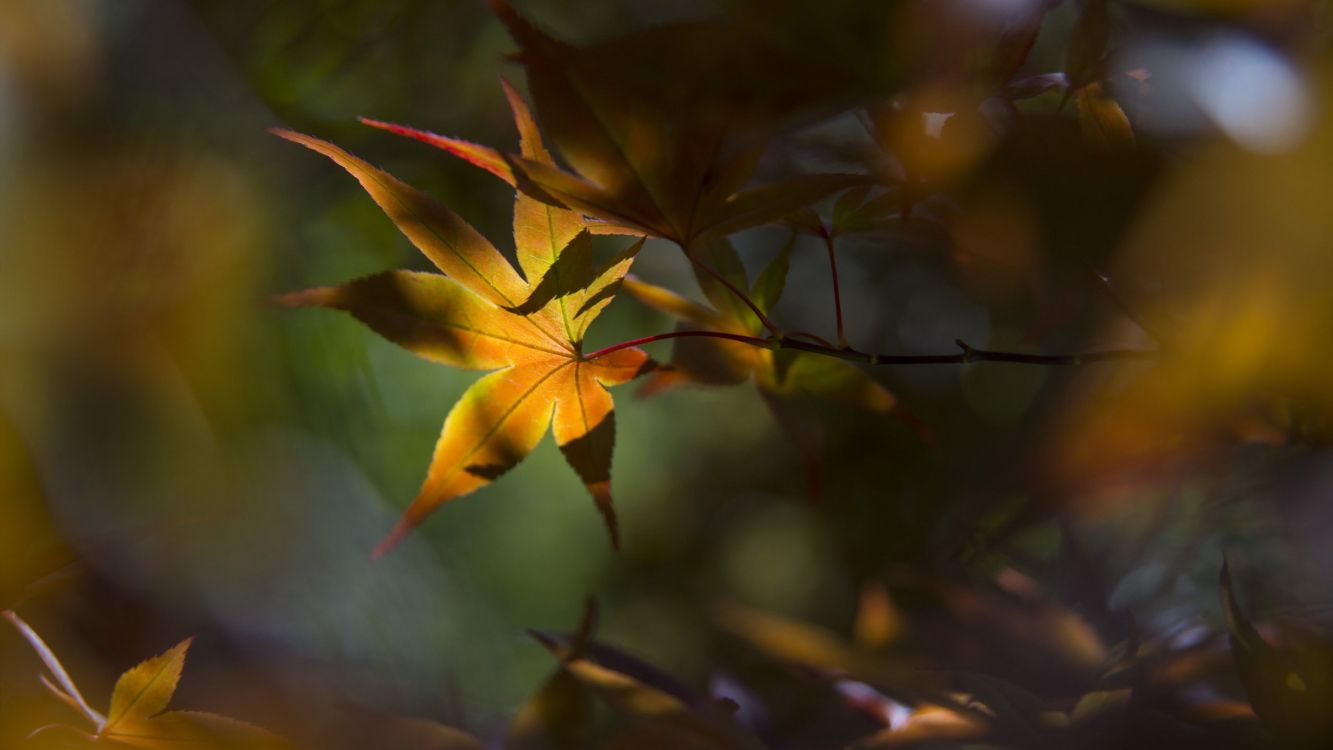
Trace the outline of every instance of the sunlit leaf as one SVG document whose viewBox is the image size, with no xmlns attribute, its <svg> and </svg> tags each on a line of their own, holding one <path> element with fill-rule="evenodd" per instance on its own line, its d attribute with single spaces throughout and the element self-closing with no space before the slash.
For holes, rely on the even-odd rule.
<svg viewBox="0 0 1333 750">
<path fill-rule="evenodd" d="M 426 131 L 367 118 L 359 118 L 363 124 L 417 140 L 439 148 L 491 173 L 513 186 L 517 181 L 509 164 L 501 153 L 492 148 L 460 139 L 440 135 Z"/>
<path fill-rule="evenodd" d="M 603 516 L 614 547 L 619 541 L 609 485 L 614 433 L 614 406 L 606 387 L 632 380 L 648 366 L 648 358 L 640 349 L 621 349 L 590 360 L 582 355 L 582 341 L 588 326 L 617 292 L 642 240 L 600 269 L 593 269 L 590 239 L 579 214 L 518 194 L 515 209 L 514 229 L 517 254 L 526 280 L 483 238 L 459 218 L 425 196 L 336 147 L 309 137 L 279 130 L 278 135 L 324 153 L 358 178 L 389 216 L 446 275 L 402 272 L 384 273 L 337 287 L 314 289 L 280 296 L 277 301 L 292 306 L 313 305 L 345 310 L 393 342 L 424 357 L 452 366 L 494 371 L 470 386 L 447 416 L 422 489 L 392 531 L 376 549 L 376 556 L 388 550 L 441 504 L 485 486 L 520 463 L 550 428 L 562 453 L 587 486 Z M 524 153 L 536 159 L 550 160 L 520 99 L 511 95 Z"/>
<path fill-rule="evenodd" d="M 323 154 L 357 178 L 367 192 L 414 245 L 444 273 L 477 295 L 499 306 L 515 306 L 522 303 L 527 288 L 520 276 L 491 244 L 458 216 L 431 198 L 340 148 L 322 140 L 287 130 L 273 129 L 274 134 Z"/>
<path fill-rule="evenodd" d="M 721 318 L 716 312 L 683 297 L 672 290 L 645 282 L 633 276 L 627 276 L 624 281 L 624 289 L 637 300 L 650 307 L 674 318 L 699 326 L 711 326 L 719 324 Z"/>
</svg>

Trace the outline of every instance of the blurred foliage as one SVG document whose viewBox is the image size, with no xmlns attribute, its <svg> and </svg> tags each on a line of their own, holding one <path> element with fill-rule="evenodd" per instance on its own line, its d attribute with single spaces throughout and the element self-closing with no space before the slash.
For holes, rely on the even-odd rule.
<svg viewBox="0 0 1333 750">
<path fill-rule="evenodd" d="M 148 670 L 176 675 L 135 721 L 164 728 L 158 709 L 212 712 L 264 727 L 301 748 L 1327 747 L 1333 552 L 1330 252 L 1333 71 L 1329 5 L 1321 0 L 770 0 L 447 2 L 420 0 L 0 0 L 0 610 L 15 612 L 0 633 L 0 747 L 65 748 L 97 742 L 100 697 L 122 695 Z M 276 309 L 273 295 L 428 263 L 350 178 L 262 132 L 275 125 L 316 133 L 418 188 L 491 238 L 510 237 L 513 194 L 568 205 L 605 233 L 650 233 L 625 287 L 587 333 L 586 351 L 671 331 L 709 329 L 767 341 L 762 347 L 698 337 L 642 345 L 664 368 L 618 399 L 614 474 L 623 550 L 616 555 L 556 444 L 543 443 L 502 479 L 443 509 L 379 562 L 365 558 L 414 494 L 443 419 L 471 378 L 414 358 L 342 315 Z M 557 159 L 548 165 L 519 149 L 500 77 L 532 102 Z M 360 116 L 457 136 L 435 142 L 509 180 L 513 188 L 446 154 L 356 123 Z M 1064 354 L 1152 351 L 1152 358 L 1054 366 Z M 53 663 L 93 701 L 77 712 L 38 679 L 72 698 Z M 586 250 L 600 264 L 630 243 L 597 236 Z M 868 365 L 876 355 L 937 357 L 939 364 Z M 207 742 L 248 747 L 271 739 L 226 731 Z M 1044 365 L 982 360 L 995 351 L 1046 359 Z M 524 247 L 497 242 L 498 252 L 525 272 Z"/>
</svg>

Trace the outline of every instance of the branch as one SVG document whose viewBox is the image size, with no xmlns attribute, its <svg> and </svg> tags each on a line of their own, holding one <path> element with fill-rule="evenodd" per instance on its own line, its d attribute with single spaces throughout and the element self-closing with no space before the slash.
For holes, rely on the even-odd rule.
<svg viewBox="0 0 1333 750">
<path fill-rule="evenodd" d="M 775 340 L 722 332 L 694 330 L 685 330 L 658 334 L 626 341 L 604 348 L 583 356 L 583 360 L 593 360 L 605 355 L 621 350 L 657 341 L 685 337 L 703 337 L 727 340 L 764 348 L 775 348 L 776 344 Z"/>
<path fill-rule="evenodd" d="M 835 242 L 833 232 L 825 231 L 824 236 L 831 273 L 836 322 L 836 334 L 839 345 L 845 349 L 848 345 L 844 330 L 844 323 L 839 276 L 835 254 Z"/>
<path fill-rule="evenodd" d="M 1068 354 L 1047 355 L 985 350 L 972 347 L 960 339 L 954 341 L 961 351 L 957 353 L 914 355 L 865 353 L 848 347 L 834 347 L 802 340 L 788 336 L 764 338 L 712 331 L 687 330 L 664 333 L 635 339 L 610 346 L 584 356 L 583 360 L 592 360 L 619 350 L 667 339 L 686 337 L 705 337 L 727 340 L 767 349 L 790 349 L 874 365 L 968 364 L 980 362 L 994 362 L 1046 366 L 1078 366 L 1108 362 L 1155 361 L 1161 357 L 1160 350 L 1117 349 Z"/>
<path fill-rule="evenodd" d="M 23 620 L 11 610 L 6 610 L 0 614 L 12 624 L 29 643 L 55 679 L 58 689 L 46 680 L 42 680 L 46 685 L 64 700 L 74 706 L 82 713 L 100 730 L 106 723 L 106 717 L 90 707 L 56 656 L 40 636 Z"/>
<path fill-rule="evenodd" d="M 1142 316 L 1136 313 L 1116 288 L 1109 275 L 1090 262 L 1086 262 L 1087 271 L 1098 281 L 1098 287 L 1115 308 L 1130 321 L 1137 325 L 1160 345 L 1167 345 L 1170 341 L 1170 337 L 1162 330 L 1151 324 Z"/>
<path fill-rule="evenodd" d="M 1159 350 L 1106 350 L 1069 354 L 1047 355 L 985 350 L 972 347 L 961 340 L 955 340 L 955 344 L 961 349 L 960 353 L 916 355 L 866 353 L 850 348 L 831 350 L 825 347 L 783 337 L 778 343 L 778 348 L 794 349 L 861 362 L 870 365 L 968 364 L 979 362 L 996 362 L 1048 366 L 1075 366 L 1114 361 L 1154 361 L 1162 356 Z"/>
</svg>

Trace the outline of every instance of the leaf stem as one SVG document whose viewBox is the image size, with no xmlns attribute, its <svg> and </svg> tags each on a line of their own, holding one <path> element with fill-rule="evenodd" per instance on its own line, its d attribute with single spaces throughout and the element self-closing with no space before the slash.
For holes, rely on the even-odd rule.
<svg viewBox="0 0 1333 750">
<path fill-rule="evenodd" d="M 840 289 L 839 275 L 836 261 L 834 233 L 830 231 L 825 231 L 824 236 L 830 266 L 836 321 L 836 336 L 840 347 L 848 348 L 847 340 L 844 331 L 844 322 Z"/>
<path fill-rule="evenodd" d="M 818 335 L 804 331 L 788 331 L 787 336 L 791 338 L 796 338 L 798 337 L 805 338 L 831 349 L 839 348 L 831 342 Z"/>
<path fill-rule="evenodd" d="M 1130 321 L 1137 325 L 1160 345 L 1166 345 L 1171 341 L 1169 336 L 1135 312 L 1118 290 L 1109 275 L 1090 262 L 1085 264 L 1088 271 L 1098 283 L 1099 288 L 1115 308 Z"/>
<path fill-rule="evenodd" d="M 90 707 L 54 653 L 41 637 L 23 620 L 13 610 L 7 610 L 2 613 L 29 643 L 37 653 L 63 691 L 64 697 L 70 699 L 83 714 L 100 730 L 106 723 L 106 717 Z"/>
</svg>

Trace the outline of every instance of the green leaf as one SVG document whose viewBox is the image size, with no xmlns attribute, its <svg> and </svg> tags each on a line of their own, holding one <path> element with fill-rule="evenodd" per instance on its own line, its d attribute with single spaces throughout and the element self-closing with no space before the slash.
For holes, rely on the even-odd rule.
<svg viewBox="0 0 1333 750">
<path fill-rule="evenodd" d="M 779 252 L 760 272 L 755 280 L 751 295 L 754 302 L 766 313 L 770 313 L 781 297 L 785 288 L 790 264 L 790 256 L 796 241 L 796 235 L 792 234 Z"/>
<path fill-rule="evenodd" d="M 1228 562 L 1224 560 L 1219 583 L 1219 593 L 1228 628 L 1234 661 L 1254 711 L 1273 734 L 1293 746 L 1307 748 L 1325 748 L 1333 744 L 1333 716 L 1328 709 L 1333 703 L 1333 646 L 1326 642 L 1307 649 L 1276 648 L 1268 643 L 1245 615 L 1235 597 Z"/>
<path fill-rule="evenodd" d="M 714 308 L 725 313 L 734 320 L 739 321 L 749 330 L 756 330 L 758 323 L 753 313 L 737 293 L 725 285 L 712 273 L 703 269 L 699 264 L 704 264 L 742 294 L 749 295 L 750 287 L 748 276 L 744 265 L 730 240 L 721 234 L 709 234 L 696 238 L 685 250 L 695 263 L 694 270 L 696 279 L 705 296 Z"/>
<path fill-rule="evenodd" d="M 806 353 L 798 353 L 786 368 L 782 389 L 799 389 L 825 399 L 877 414 L 885 414 L 894 410 L 898 402 L 891 392 L 860 367 L 844 360 Z"/>
</svg>

